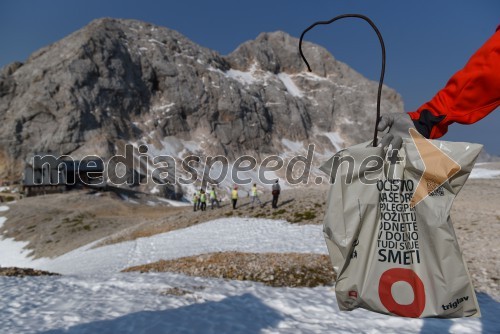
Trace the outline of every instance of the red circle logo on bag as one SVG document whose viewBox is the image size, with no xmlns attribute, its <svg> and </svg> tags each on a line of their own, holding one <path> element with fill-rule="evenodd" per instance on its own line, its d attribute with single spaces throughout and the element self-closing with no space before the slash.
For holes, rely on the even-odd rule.
<svg viewBox="0 0 500 334">
<path fill-rule="evenodd" d="M 384 272 L 381 277 L 379 283 L 379 298 L 386 309 L 390 312 L 400 316 L 407 317 L 418 318 L 422 313 L 425 307 L 425 288 L 423 283 L 419 276 L 411 269 L 397 268 L 393 268 Z M 414 299 L 412 303 L 407 305 L 399 304 L 394 298 L 392 294 L 392 285 L 395 283 L 400 281 L 407 282 L 412 288 L 414 295 Z"/>
</svg>

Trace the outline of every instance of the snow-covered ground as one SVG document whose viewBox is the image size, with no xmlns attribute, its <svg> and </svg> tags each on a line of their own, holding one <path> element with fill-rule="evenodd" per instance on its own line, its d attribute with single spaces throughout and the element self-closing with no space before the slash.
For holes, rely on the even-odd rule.
<svg viewBox="0 0 500 334">
<path fill-rule="evenodd" d="M 259 219 L 243 219 L 225 218 L 162 234 L 98 248 L 91 248 L 95 243 L 80 248 L 54 259 L 45 259 L 31 260 L 26 258 L 26 252 L 20 253 L 25 244 L 8 239 L 0 242 L 0 249 L 4 242 L 14 251 L 6 253 L 6 258 L 0 259 L 0 266 L 14 266 L 17 262 L 36 268 L 71 275 L 81 275 L 98 273 L 112 274 L 131 266 L 139 265 L 164 259 L 172 259 L 212 252 L 225 251 L 260 252 L 290 252 L 327 254 L 327 250 L 322 236 L 321 227 L 316 225 L 291 225 L 282 221 Z"/>
<path fill-rule="evenodd" d="M 339 312 L 334 293 L 331 288 L 322 287 L 312 288 L 271 288 L 257 283 L 197 278 L 165 273 L 145 274 L 128 273 L 107 275 L 47 277 L 37 278 L 0 278 L 3 303 L 0 303 L 0 323 L 3 333 L 232 333 L 459 333 L 498 333 L 500 306 L 487 295 L 478 295 L 483 314 L 482 319 L 460 319 L 454 320 L 428 319 L 422 320 L 391 317 L 362 310 L 350 312 Z M 165 290 L 178 287 L 190 293 L 182 296 L 166 295 Z"/>
<path fill-rule="evenodd" d="M 474 167 L 471 172 L 470 177 L 472 179 L 483 179 L 496 178 L 500 177 L 500 170 L 489 169 L 478 167 Z"/>
<path fill-rule="evenodd" d="M 168 259 L 216 251 L 235 250 L 253 252 L 284 252 L 327 253 L 320 226 L 299 226 L 280 221 L 257 219 L 233 218 L 217 220 L 151 237 L 95 249 L 86 246 L 55 259 L 30 260 L 20 251 L 24 244 L 9 240 L 0 240 L 0 265 L 28 265 L 67 274 L 60 277 L 38 277 L 16 278 L 0 277 L 0 328 L 1 333 L 482 333 L 500 333 L 500 304 L 487 295 L 478 294 L 483 318 L 446 320 L 436 319 L 412 319 L 392 317 L 362 310 L 339 312 L 333 289 L 329 287 L 305 288 L 271 288 L 258 283 L 191 277 L 168 273 L 118 273 L 119 269 L 132 265 L 155 261 L 161 258 Z M 166 293 L 171 288 L 183 289 L 187 293 L 179 296 Z"/>
</svg>

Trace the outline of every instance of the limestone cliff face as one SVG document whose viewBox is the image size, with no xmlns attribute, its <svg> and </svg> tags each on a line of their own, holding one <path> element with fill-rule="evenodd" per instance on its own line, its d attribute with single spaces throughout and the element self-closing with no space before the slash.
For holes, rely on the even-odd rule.
<svg viewBox="0 0 500 334">
<path fill-rule="evenodd" d="M 174 139 L 177 152 L 194 149 L 185 143 L 192 143 L 207 154 L 223 154 L 230 159 L 245 153 L 258 157 L 286 150 L 282 140 L 316 144 L 334 152 L 337 148 L 332 133 L 348 145 L 370 139 L 374 123 L 377 83 L 368 80 L 344 64 L 338 61 L 322 47 L 309 43 L 303 45 L 314 72 L 309 74 L 298 53 L 298 40 L 283 32 L 262 33 L 254 40 L 244 43 L 226 57 L 198 45 L 176 31 L 139 21 L 103 18 L 95 21 L 63 39 L 32 54 L 25 63 L 13 63 L 0 70 L 0 177 L 15 176 L 20 170 L 15 168 L 34 152 L 49 152 L 71 155 L 76 159 L 91 154 L 107 157 L 121 152 L 125 143 L 148 143 L 158 152 L 171 152 Z M 382 108 L 386 112 L 403 111 L 401 97 L 393 90 L 384 86 Z"/>
</svg>

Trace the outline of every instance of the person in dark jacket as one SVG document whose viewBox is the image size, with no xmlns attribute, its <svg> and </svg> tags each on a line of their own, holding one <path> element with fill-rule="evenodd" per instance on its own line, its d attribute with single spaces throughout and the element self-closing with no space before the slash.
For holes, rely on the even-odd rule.
<svg viewBox="0 0 500 334">
<path fill-rule="evenodd" d="M 204 190 L 201 190 L 200 198 L 199 200 L 201 204 L 200 207 L 202 212 L 206 210 L 207 195 Z"/>
<path fill-rule="evenodd" d="M 276 209 L 277 207 L 278 200 L 280 193 L 281 187 L 280 189 L 279 180 L 276 180 L 272 187 L 272 197 L 273 195 L 272 204 L 272 208 Z"/>
</svg>

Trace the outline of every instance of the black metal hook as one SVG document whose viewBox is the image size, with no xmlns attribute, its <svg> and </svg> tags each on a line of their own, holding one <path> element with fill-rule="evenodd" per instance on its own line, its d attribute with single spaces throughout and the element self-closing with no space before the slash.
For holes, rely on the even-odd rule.
<svg viewBox="0 0 500 334">
<path fill-rule="evenodd" d="M 385 73 L 385 68 L 386 56 L 385 47 L 382 36 L 380 32 L 372 20 L 365 16 L 360 14 L 344 14 L 335 17 L 327 21 L 319 21 L 314 23 L 302 32 L 299 42 L 299 52 L 309 71 L 312 72 L 311 68 L 304 55 L 302 51 L 302 44 L 303 38 L 306 33 L 313 28 L 318 25 L 325 25 L 330 24 L 335 21 L 343 18 L 347 18 L 351 17 L 358 18 L 362 19 L 369 23 L 371 27 L 375 30 L 380 42 L 382 50 L 382 65 L 378 88 L 377 99 L 377 111 L 373 141 L 373 146 L 376 147 L 377 145 L 377 130 L 380 119 L 380 111 L 381 95 L 383 84 L 384 77 Z"/>
</svg>

